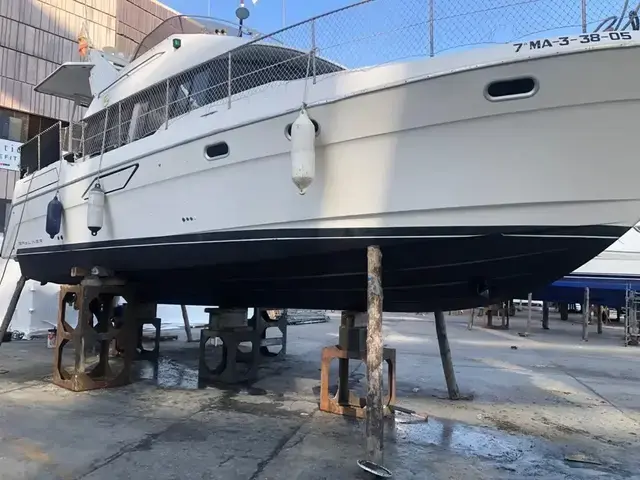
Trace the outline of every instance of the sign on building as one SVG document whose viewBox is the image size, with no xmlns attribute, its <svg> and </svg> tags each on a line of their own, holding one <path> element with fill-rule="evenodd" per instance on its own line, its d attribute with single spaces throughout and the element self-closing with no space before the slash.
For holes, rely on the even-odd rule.
<svg viewBox="0 0 640 480">
<path fill-rule="evenodd" d="M 18 171 L 20 170 L 20 147 L 22 143 L 4 139 L 0 139 L 0 168 Z"/>
</svg>

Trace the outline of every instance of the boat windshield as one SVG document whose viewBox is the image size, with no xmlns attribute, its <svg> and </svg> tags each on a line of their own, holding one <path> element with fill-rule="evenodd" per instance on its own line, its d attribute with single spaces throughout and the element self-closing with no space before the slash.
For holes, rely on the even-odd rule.
<svg viewBox="0 0 640 480">
<path fill-rule="evenodd" d="M 220 34 L 222 29 L 228 35 L 238 35 L 239 28 L 238 24 L 215 18 L 184 15 L 178 15 L 169 18 L 161 23 L 144 38 L 138 46 L 132 58 L 132 61 L 139 57 L 172 35 L 177 34 Z M 243 33 L 255 38 L 258 34 L 254 30 L 243 27 Z"/>
</svg>

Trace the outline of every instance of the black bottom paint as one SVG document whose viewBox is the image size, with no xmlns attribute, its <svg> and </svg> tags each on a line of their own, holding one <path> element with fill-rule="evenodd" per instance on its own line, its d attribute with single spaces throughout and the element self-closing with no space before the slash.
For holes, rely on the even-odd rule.
<svg viewBox="0 0 640 480">
<path fill-rule="evenodd" d="M 362 311 L 366 309 L 367 262 L 366 246 L 376 244 L 382 247 L 384 311 L 431 311 L 437 308 L 446 309 L 469 308 L 503 298 L 526 298 L 528 292 L 544 286 L 570 273 L 605 249 L 626 232 L 627 228 L 610 226 L 580 227 L 490 227 L 250 231 L 201 234 L 35 248 L 18 250 L 18 258 L 23 274 L 34 280 L 58 283 L 78 283 L 68 275 L 72 267 L 102 266 L 114 270 L 119 276 L 139 284 L 139 293 L 148 300 L 171 304 L 216 305 L 227 307 L 312 308 Z M 490 298 L 486 299 L 478 294 L 484 284 L 489 286 Z"/>
</svg>

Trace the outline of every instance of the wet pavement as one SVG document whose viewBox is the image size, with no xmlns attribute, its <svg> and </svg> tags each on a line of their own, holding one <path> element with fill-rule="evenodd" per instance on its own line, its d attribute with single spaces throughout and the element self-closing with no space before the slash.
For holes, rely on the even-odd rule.
<svg viewBox="0 0 640 480">
<path fill-rule="evenodd" d="M 320 348 L 336 342 L 338 322 L 335 316 L 331 323 L 290 327 L 287 357 L 266 362 L 255 384 L 225 388 L 197 388 L 197 343 L 163 342 L 159 364 L 136 362 L 136 383 L 124 388 L 75 394 L 50 385 L 51 351 L 40 341 L 6 343 L 0 347 L 0 377 L 0 479 L 239 479 L 259 480 L 372 479 L 356 465 L 364 457 L 364 423 L 317 411 Z M 617 479 L 640 478 L 640 441 L 640 349 L 620 347 L 620 331 L 608 326 L 601 337 L 593 334 L 588 345 L 580 341 L 580 325 L 553 320 L 551 332 L 535 328 L 527 339 L 518 336 L 520 318 L 513 319 L 511 332 L 466 329 L 466 317 L 447 316 L 457 380 L 467 400 L 452 402 L 446 399 L 433 323 L 429 317 L 400 318 L 389 316 L 385 318 L 385 343 L 398 349 L 398 404 L 430 415 L 429 422 L 400 413 L 385 422 L 385 465 L 397 479 Z M 356 391 L 364 386 L 364 365 L 354 361 L 349 382 Z"/>
</svg>

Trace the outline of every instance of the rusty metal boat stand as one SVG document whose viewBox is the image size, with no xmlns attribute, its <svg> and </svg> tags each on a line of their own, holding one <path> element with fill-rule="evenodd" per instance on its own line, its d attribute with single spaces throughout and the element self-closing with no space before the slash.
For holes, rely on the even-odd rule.
<svg viewBox="0 0 640 480">
<path fill-rule="evenodd" d="M 366 342 L 368 333 L 366 325 L 362 325 L 362 321 L 366 322 L 366 315 L 353 312 L 342 312 L 339 333 L 339 344 L 323 348 L 321 362 L 320 411 L 364 419 L 366 414 L 366 398 L 357 396 L 354 392 L 349 389 L 349 360 L 367 361 L 367 353 Z M 383 400 L 385 414 L 391 414 L 389 407 L 394 405 L 396 400 L 396 350 L 392 348 L 383 348 L 383 361 L 387 363 L 388 369 L 387 381 L 388 389 L 388 394 Z M 339 374 L 337 392 L 335 396 L 330 396 L 330 380 L 329 376 L 331 362 L 337 358 Z"/>
<path fill-rule="evenodd" d="M 72 277 L 83 277 L 78 285 L 62 285 L 60 289 L 58 309 L 56 346 L 54 352 L 53 384 L 76 392 L 121 386 L 131 383 L 132 362 L 136 357 L 136 349 L 140 341 L 141 320 L 147 323 L 145 311 L 152 311 L 155 318 L 154 306 L 136 304 L 134 296 L 134 291 L 121 280 L 116 278 L 108 271 L 99 267 L 94 267 L 89 271 L 77 268 L 72 269 Z M 63 364 L 63 351 L 68 344 L 74 348 L 73 366 L 65 368 Z M 73 328 L 66 319 L 67 306 L 73 307 L 77 312 L 77 325 Z M 127 304 L 120 319 L 115 313 L 117 297 L 126 298 Z M 109 355 L 113 346 L 118 353 L 116 357 Z M 157 345 L 152 354 L 157 354 Z M 154 324 L 160 324 L 156 318 Z"/>
<path fill-rule="evenodd" d="M 134 352 L 134 335 L 130 332 L 131 322 L 123 321 L 119 329 L 110 322 L 114 315 L 115 299 L 119 296 L 127 297 L 124 283 L 110 277 L 108 273 L 96 268 L 88 272 L 74 267 L 72 277 L 84 276 L 79 285 L 62 285 L 59 293 L 56 346 L 54 352 L 53 384 L 76 392 L 124 385 L 130 382 L 130 373 Z M 122 365 L 118 371 L 114 371 L 109 361 L 109 347 L 115 339 L 123 350 Z M 74 348 L 74 362 L 71 368 L 63 368 L 63 350 L 69 344 Z M 77 312 L 77 325 L 73 328 L 66 319 L 67 305 L 72 306 Z M 97 363 L 94 354 L 97 349 Z"/>
<path fill-rule="evenodd" d="M 273 319 L 267 310 L 255 308 L 253 318 L 247 319 L 247 309 L 234 309 L 208 308 L 204 310 L 209 314 L 209 322 L 208 327 L 201 330 L 199 353 L 199 367 L 198 376 L 200 386 L 217 383 L 232 384 L 248 382 L 256 380 L 260 364 L 264 359 L 286 355 L 287 333 L 287 320 L 286 315 L 274 315 Z M 216 366 L 212 368 L 207 360 L 207 344 L 212 340 L 220 340 L 222 345 L 219 349 L 218 361 Z M 267 338 L 267 330 L 271 328 L 278 328 L 281 334 L 280 338 Z M 281 346 L 279 353 L 273 353 L 268 349 L 272 346 Z M 241 344 L 249 346 L 249 351 L 241 350 Z"/>
</svg>

